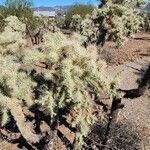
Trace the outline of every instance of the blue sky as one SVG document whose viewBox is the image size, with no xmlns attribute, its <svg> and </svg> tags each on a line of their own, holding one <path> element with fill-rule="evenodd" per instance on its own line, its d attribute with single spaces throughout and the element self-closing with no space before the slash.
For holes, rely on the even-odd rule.
<svg viewBox="0 0 150 150">
<path fill-rule="evenodd" d="M 36 6 L 49 6 L 64 5 L 69 5 L 77 3 L 83 3 L 88 4 L 86 3 L 95 4 L 97 3 L 97 0 L 32 0 L 35 7 Z M 6 0 L 0 0 L 0 4 L 3 4 L 5 1 Z"/>
</svg>

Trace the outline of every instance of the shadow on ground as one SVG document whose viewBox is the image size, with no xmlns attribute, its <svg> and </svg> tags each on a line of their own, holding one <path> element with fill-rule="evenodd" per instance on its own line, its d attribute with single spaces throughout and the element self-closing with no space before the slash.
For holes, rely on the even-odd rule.
<svg viewBox="0 0 150 150">
<path fill-rule="evenodd" d="M 132 99 L 142 96 L 145 92 L 147 90 L 150 88 L 150 64 L 147 69 L 146 68 L 146 72 L 145 70 L 143 74 L 143 71 L 140 71 L 141 77 L 141 79 L 137 81 L 139 84 L 138 88 L 137 89 L 125 90 L 118 89 L 119 92 L 124 92 L 125 94 L 124 93 L 124 98 L 128 98 Z"/>
<path fill-rule="evenodd" d="M 130 123 L 119 123 L 119 122 L 114 124 L 112 128 L 111 126 L 111 130 L 108 136 L 108 141 L 104 144 L 106 145 L 101 144 L 104 142 L 101 142 L 105 139 L 105 135 L 106 131 L 105 128 L 106 124 L 100 122 L 94 125 L 92 130 L 88 137 L 87 137 L 85 141 L 86 143 L 84 147 L 84 149 L 89 150 L 136 150 L 140 149 L 140 146 L 141 138 L 138 133 L 134 128 L 134 126 Z"/>
</svg>

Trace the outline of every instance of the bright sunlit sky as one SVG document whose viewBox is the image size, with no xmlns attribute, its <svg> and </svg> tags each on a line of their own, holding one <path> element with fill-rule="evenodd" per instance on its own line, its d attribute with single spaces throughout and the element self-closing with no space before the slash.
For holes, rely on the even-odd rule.
<svg viewBox="0 0 150 150">
<path fill-rule="evenodd" d="M 35 7 L 36 6 L 49 6 L 64 5 L 69 5 L 77 3 L 92 4 L 96 4 L 99 2 L 96 0 L 32 0 Z M 5 0 L 0 0 L 0 4 L 4 4 Z"/>
</svg>

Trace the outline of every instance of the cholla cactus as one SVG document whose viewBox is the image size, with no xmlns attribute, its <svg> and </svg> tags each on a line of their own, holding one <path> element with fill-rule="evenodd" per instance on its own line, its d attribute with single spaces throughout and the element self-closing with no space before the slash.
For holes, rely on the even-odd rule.
<svg viewBox="0 0 150 150">
<path fill-rule="evenodd" d="M 37 20 L 39 24 L 34 30 L 29 30 L 29 27 L 28 30 L 28 34 L 29 34 L 32 41 L 33 46 L 34 45 L 38 45 L 43 42 L 43 37 L 44 33 L 50 31 L 54 33 L 54 32 L 58 32 L 61 30 L 57 27 L 57 23 L 55 18 L 50 18 L 42 16 L 40 17 L 38 17 Z"/>
<path fill-rule="evenodd" d="M 6 27 L 4 28 L 11 28 L 12 30 L 20 32 L 25 33 L 26 29 L 26 25 L 24 24 L 20 21 L 19 20 L 16 16 L 10 16 L 5 19 L 4 20 L 6 23 Z"/>
<path fill-rule="evenodd" d="M 16 53 L 14 52 L 20 51 L 24 48 L 26 44 L 25 35 L 26 28 L 25 24 L 24 24 L 20 21 L 19 20 L 16 16 L 10 16 L 5 19 L 6 24 L 4 30 L 0 35 L 0 49 L 1 49 L 0 53 L 8 53 L 6 52 L 12 53 Z"/>
<path fill-rule="evenodd" d="M 142 26 L 143 30 L 148 31 L 150 30 L 150 13 L 146 13 L 148 12 L 144 13 L 144 15 L 142 12 L 141 17 L 145 18 L 142 20 L 144 20 Z"/>
<path fill-rule="evenodd" d="M 41 46 L 39 52 L 35 53 L 31 51 L 30 55 L 25 55 L 23 60 L 24 64 L 28 64 L 28 57 L 32 56 L 34 59 L 33 55 L 37 56 L 41 55 L 43 57 L 38 60 L 32 59 L 32 63 L 36 63 L 41 61 L 43 62 L 47 62 L 48 66 L 47 70 L 41 73 L 34 67 L 38 74 L 42 74 L 46 81 L 50 81 L 51 85 L 45 85 L 45 90 L 37 102 L 47 107 L 50 113 L 51 117 L 55 118 L 58 114 L 58 109 L 66 107 L 71 104 L 72 106 L 70 111 L 71 119 L 72 126 L 78 129 L 76 134 L 75 143 L 75 149 L 80 149 L 84 142 L 84 138 L 89 133 L 90 127 L 94 122 L 96 118 L 93 114 L 93 102 L 92 97 L 90 93 L 94 93 L 99 96 L 100 91 L 105 89 L 112 97 L 111 83 L 105 75 L 104 69 L 106 65 L 103 61 L 99 60 L 96 47 L 89 47 L 86 49 L 79 44 L 76 40 L 70 40 L 60 33 L 48 33 L 43 37 L 45 37 L 44 42 Z"/>
<path fill-rule="evenodd" d="M 25 101 L 26 105 L 30 106 L 33 104 L 31 92 L 34 85 L 30 77 L 28 77 L 26 73 L 22 72 L 19 71 L 20 65 L 20 64 L 15 62 L 14 57 L 10 56 L 2 56 L 0 55 L 0 98 L 1 112 L 3 115 L 3 126 L 5 122 L 6 123 L 9 118 L 8 115 L 9 110 L 13 117 L 16 122 L 16 124 L 23 137 L 30 143 L 35 143 L 39 142 L 39 138 L 31 129 L 31 127 L 26 124 L 26 119 L 24 114 L 22 110 L 22 106 L 24 103 Z"/>
<path fill-rule="evenodd" d="M 138 12 L 134 11 L 133 5 L 134 7 L 136 3 L 137 5 L 137 1 L 128 2 L 126 1 L 108 1 L 105 6 L 107 6 L 100 9 L 96 9 L 93 13 L 93 20 L 99 23 L 99 27 L 100 33 L 101 35 L 101 31 L 104 30 L 106 31 L 105 35 L 103 36 L 106 36 L 106 32 L 109 35 L 109 39 L 110 37 L 115 43 L 116 41 L 117 46 L 121 46 L 126 42 L 128 38 L 132 37 L 134 33 L 138 32 L 140 30 L 140 26 L 142 22 L 142 18 L 140 16 Z"/>
<path fill-rule="evenodd" d="M 51 20 L 49 17 L 48 24 L 48 29 L 52 32 L 57 32 L 61 30 L 57 27 L 57 23 L 55 18 L 51 18 Z"/>
<path fill-rule="evenodd" d="M 102 3 L 101 8 L 96 8 L 93 12 L 92 16 L 87 15 L 82 21 L 77 18 L 81 18 L 77 15 L 75 15 L 72 22 L 72 27 L 74 27 L 75 31 L 79 31 L 80 34 L 86 37 L 86 43 L 94 43 L 94 41 L 97 45 L 101 44 L 101 46 L 103 46 L 106 40 L 106 38 L 107 34 L 109 38 L 115 42 L 118 47 L 123 45 L 127 40 L 127 39 L 131 37 L 137 32 L 141 29 L 141 25 L 143 21 L 142 17 L 140 16 L 138 12 L 134 10 L 135 6 L 142 4 L 143 4 L 143 0 L 120 1 L 110 0 L 103 0 Z"/>
<path fill-rule="evenodd" d="M 65 22 L 66 20 L 66 16 L 64 11 L 64 13 L 60 12 L 61 13 L 57 13 L 56 18 L 57 26 L 60 28 L 62 28 L 66 26 Z"/>
<path fill-rule="evenodd" d="M 42 16 L 40 17 L 39 17 L 38 21 L 39 21 L 41 26 L 46 29 L 52 32 L 58 32 L 59 30 L 58 26 L 57 28 L 57 23 L 55 18 L 51 18 Z"/>
<path fill-rule="evenodd" d="M 107 13 L 109 13 L 118 10 L 118 13 L 120 12 L 123 15 L 119 16 L 118 14 L 111 15 L 110 14 L 109 20 L 106 21 L 106 25 L 108 26 L 108 32 L 112 38 L 114 42 L 118 43 L 117 44 L 117 46 L 121 46 L 126 42 L 128 38 L 133 36 L 134 34 L 135 33 L 139 31 L 141 23 L 142 23 L 142 19 L 138 13 L 133 11 L 133 9 L 130 9 L 123 6 L 122 7 L 115 5 L 113 8 L 111 5 Z"/>
<path fill-rule="evenodd" d="M 26 106 L 30 107 L 33 103 L 32 98 L 32 88 L 37 85 L 32 81 L 30 76 L 24 72 L 21 71 L 21 62 L 20 58 L 22 57 L 24 49 L 25 49 L 25 45 L 21 45 L 21 44 L 25 44 L 24 34 L 25 30 L 25 26 L 15 17 L 11 16 L 11 17 L 6 18 L 6 25 L 5 30 L 1 33 L 0 38 L 0 70 L 0 102 L 2 117 L 2 121 L 1 125 L 4 125 L 9 119 L 8 111 L 9 112 L 10 112 L 16 122 L 16 124 L 20 132 L 25 139 L 30 143 L 34 143 L 39 142 L 39 137 L 33 132 L 31 127 L 26 123 L 26 118 L 22 110 L 22 106 L 26 105 Z M 12 26 L 15 25 L 14 27 Z M 20 53 L 18 52 L 21 51 Z"/>
<path fill-rule="evenodd" d="M 73 32 L 71 36 L 71 40 L 76 41 L 79 43 L 81 44 L 79 45 L 83 45 L 86 41 L 87 43 L 87 37 L 80 34 L 81 33 Z"/>
<path fill-rule="evenodd" d="M 70 25 L 70 28 L 74 30 L 74 31 L 78 31 L 79 33 L 82 19 L 80 15 L 76 14 L 72 16 L 72 21 Z"/>
<path fill-rule="evenodd" d="M 99 29 L 96 23 L 95 25 L 92 19 L 88 14 L 83 21 L 81 23 L 81 27 L 80 31 L 81 35 L 85 36 L 86 38 L 86 43 L 92 43 L 96 42 L 99 31 Z"/>
<path fill-rule="evenodd" d="M 37 103 L 46 106 L 48 111 L 51 116 L 52 120 L 58 119 L 58 115 L 58 110 L 70 106 L 70 112 L 71 126 L 78 128 L 75 137 L 75 149 L 80 149 L 84 143 L 84 139 L 88 134 L 91 124 L 92 126 L 96 119 L 96 117 L 93 112 L 93 95 L 99 96 L 100 92 L 104 90 L 109 93 L 110 97 L 113 97 L 115 92 L 115 83 L 107 76 L 105 76 L 105 71 L 106 63 L 99 59 L 96 47 L 92 46 L 86 48 L 82 47 L 80 42 L 78 42 L 78 39 L 70 39 L 66 37 L 66 36 L 59 32 L 54 33 L 50 32 L 44 33 L 43 40 L 44 42 L 39 45 L 29 49 L 25 47 L 23 48 L 22 53 L 18 53 L 18 51 L 14 51 L 13 55 L 10 53 L 0 54 L 0 100 L 1 110 L 3 114 L 3 125 L 9 118 L 6 112 L 10 111 L 22 136 L 30 143 L 35 143 L 40 141 L 39 135 L 36 135 L 31 127 L 27 125 L 26 121 L 26 117 L 22 110 L 22 106 L 26 105 L 29 108 L 33 104 Z M 33 100 L 32 93 L 34 89 L 41 90 L 37 98 Z M 41 69 L 36 65 L 44 62 L 48 66 L 44 69 Z M 42 78 L 43 80 L 37 81 L 37 76 Z M 9 44 L 11 48 L 11 43 L 9 43 Z"/>
<path fill-rule="evenodd" d="M 80 37 L 81 40 L 83 45 L 87 46 L 89 44 L 96 42 L 99 31 L 98 24 L 94 24 L 93 19 L 92 21 L 92 16 L 91 16 L 87 14 L 83 20 L 80 19 L 82 18 L 78 15 L 74 15 L 73 18 L 71 25 L 72 29 L 74 29 L 74 31 L 78 32 L 77 34 L 76 34 L 73 34 L 73 38 L 74 37 L 76 36 L 77 38 L 77 35 L 78 34 L 80 33 L 81 34 Z M 78 36 L 79 37 L 79 35 Z"/>
</svg>

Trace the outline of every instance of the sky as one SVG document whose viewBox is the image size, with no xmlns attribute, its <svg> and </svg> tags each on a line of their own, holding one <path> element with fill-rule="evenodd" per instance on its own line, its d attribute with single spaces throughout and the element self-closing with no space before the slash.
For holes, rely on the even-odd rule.
<svg viewBox="0 0 150 150">
<path fill-rule="evenodd" d="M 92 4 L 97 4 L 97 1 L 99 0 L 32 0 L 35 7 L 36 6 L 49 6 L 64 5 L 69 5 L 77 3 Z M 0 0 L 0 4 L 3 4 L 5 1 L 6 0 Z"/>
</svg>

